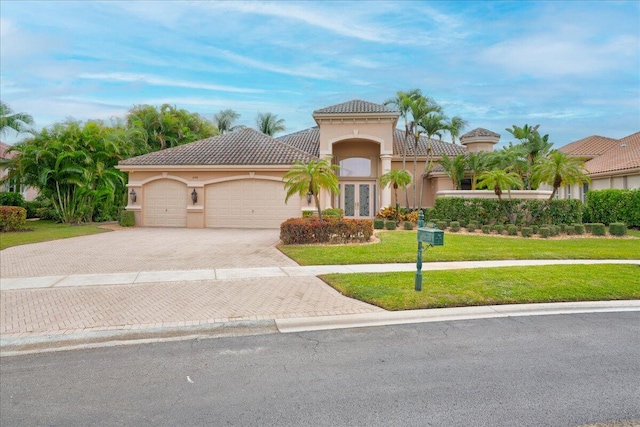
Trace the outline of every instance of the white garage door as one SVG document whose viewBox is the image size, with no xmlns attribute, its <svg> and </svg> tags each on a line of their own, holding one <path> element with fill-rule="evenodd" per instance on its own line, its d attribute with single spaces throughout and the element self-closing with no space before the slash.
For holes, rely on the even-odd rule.
<svg viewBox="0 0 640 427">
<path fill-rule="evenodd" d="M 163 180 L 154 181 L 144 186 L 145 193 L 144 216 L 144 226 L 186 227 L 187 223 L 187 202 L 188 194 L 186 185 L 180 182 L 174 180 L 162 179 Z"/>
<path fill-rule="evenodd" d="M 277 181 L 250 179 L 225 182 L 206 186 L 206 221 L 207 227 L 256 228 L 279 228 L 281 223 L 288 218 L 301 216 L 300 198 L 295 196 L 290 198 L 287 205 L 284 201 L 285 196 L 284 183 Z"/>
</svg>

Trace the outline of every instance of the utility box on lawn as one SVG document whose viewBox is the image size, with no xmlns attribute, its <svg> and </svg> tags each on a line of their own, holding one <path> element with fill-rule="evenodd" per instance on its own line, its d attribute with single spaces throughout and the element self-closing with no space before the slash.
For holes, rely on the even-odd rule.
<svg viewBox="0 0 640 427">
<path fill-rule="evenodd" d="M 418 242 L 426 243 L 432 246 L 444 246 L 444 231 L 434 228 L 420 227 L 417 231 L 417 236 Z"/>
</svg>

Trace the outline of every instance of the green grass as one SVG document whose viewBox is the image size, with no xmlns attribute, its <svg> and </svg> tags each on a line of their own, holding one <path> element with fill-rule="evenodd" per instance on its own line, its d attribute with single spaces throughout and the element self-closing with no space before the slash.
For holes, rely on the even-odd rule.
<svg viewBox="0 0 640 427">
<path fill-rule="evenodd" d="M 54 221 L 38 220 L 40 221 L 27 221 L 28 231 L 0 232 L 0 250 L 10 247 L 20 245 L 60 239 L 106 232 L 107 230 L 98 228 L 98 224 L 72 225 L 55 223 Z"/>
<path fill-rule="evenodd" d="M 514 238 L 480 235 L 457 235 L 453 233 L 445 233 L 444 246 L 430 248 L 422 253 L 424 262 L 444 261 L 500 260 L 509 259 L 635 259 L 640 257 L 640 239 L 577 238 L 560 240 Z M 417 251 L 416 232 L 393 231 L 379 233 L 380 243 L 361 245 L 280 245 L 279 250 L 302 265 L 362 264 L 377 263 L 398 263 L 415 262 Z"/>
<path fill-rule="evenodd" d="M 371 274 L 333 274 L 320 277 L 344 295 L 391 310 L 400 310 L 468 306 L 552 302 L 640 299 L 640 267 L 636 265 L 560 265 L 555 266 L 515 267 L 423 272 L 423 284 L 421 292 L 414 291 L 414 272 Z"/>
</svg>

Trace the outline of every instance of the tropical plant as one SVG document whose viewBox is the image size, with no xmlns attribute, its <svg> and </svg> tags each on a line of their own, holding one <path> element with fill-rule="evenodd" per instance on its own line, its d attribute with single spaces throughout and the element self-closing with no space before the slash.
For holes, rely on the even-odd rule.
<svg viewBox="0 0 640 427">
<path fill-rule="evenodd" d="M 399 211 L 399 207 L 397 189 L 400 187 L 405 188 L 410 184 L 412 179 L 410 174 L 406 170 L 402 169 L 394 169 L 382 175 L 379 179 L 380 185 L 383 189 L 390 185 L 394 188 L 394 195 L 396 203 L 396 213 L 397 215 Z M 396 216 L 396 220 L 400 219 Z"/>
<path fill-rule="evenodd" d="M 439 162 L 443 167 L 447 176 L 451 179 L 455 190 L 460 190 L 462 187 L 462 181 L 464 177 L 467 162 L 464 154 L 459 154 L 451 158 L 444 154 L 443 153 L 442 158 Z"/>
<path fill-rule="evenodd" d="M 454 116 L 448 124 L 447 129 L 451 137 L 453 144 L 456 144 L 456 140 L 460 135 L 464 129 L 468 126 L 468 122 L 459 116 Z"/>
<path fill-rule="evenodd" d="M 277 115 L 268 112 L 266 113 L 258 113 L 256 120 L 256 124 L 259 131 L 269 136 L 273 136 L 277 133 L 285 130 L 284 119 L 278 119 Z"/>
<path fill-rule="evenodd" d="M 466 168 L 470 171 L 471 175 L 471 190 L 476 190 L 477 184 L 477 179 L 480 174 L 486 170 L 487 156 L 487 152 L 480 151 L 478 152 L 474 152 L 468 153 L 466 161 Z"/>
<path fill-rule="evenodd" d="M 238 126 L 234 126 L 235 121 L 240 118 L 240 114 L 235 111 L 231 109 L 226 109 L 221 111 L 213 116 L 213 124 L 217 127 L 219 132 L 223 134 L 227 132 L 235 130 Z"/>
<path fill-rule="evenodd" d="M 419 124 L 427 138 L 427 160 L 425 163 L 425 168 L 423 173 L 423 177 L 429 174 L 433 167 L 433 154 L 432 145 L 431 145 L 433 136 L 438 136 L 441 141 L 442 137 L 442 132 L 447 130 L 448 125 L 447 121 L 447 117 L 443 115 L 440 111 L 434 111 L 422 117 Z M 420 201 L 419 206 L 422 206 L 424 179 L 420 179 Z"/>
<path fill-rule="evenodd" d="M 503 169 L 493 169 L 482 173 L 479 177 L 478 187 L 493 190 L 498 198 L 499 203 L 503 210 L 503 211 L 513 225 L 515 222 L 515 216 L 506 207 L 502 197 L 503 191 L 507 190 L 511 200 L 510 189 L 520 189 L 524 185 L 520 177 L 517 173 L 508 171 Z"/>
<path fill-rule="evenodd" d="M 297 194 L 302 197 L 313 196 L 318 213 L 319 220 L 322 220 L 322 212 L 319 197 L 320 190 L 325 189 L 335 194 L 339 193 L 338 178 L 336 174 L 338 167 L 337 165 L 333 165 L 326 159 L 317 160 L 313 159 L 306 163 L 298 161 L 294 163 L 289 171 L 283 177 L 286 192 L 285 203 L 292 196 Z"/>
<path fill-rule="evenodd" d="M 532 178 L 533 170 L 536 164 L 548 154 L 553 144 L 548 141 L 549 135 L 541 136 L 538 131 L 539 125 L 531 127 L 526 124 L 521 128 L 515 125 L 506 129 L 511 134 L 520 141 L 519 148 L 525 159 L 526 166 L 522 168 L 521 176 L 525 185 L 525 189 L 532 190 L 537 189 L 537 184 Z"/>
<path fill-rule="evenodd" d="M 6 135 L 8 131 L 13 131 L 17 134 L 28 132 L 31 130 L 29 126 L 34 124 L 32 116 L 25 113 L 15 113 L 10 106 L 4 102 L 0 102 L 0 135 Z"/>
<path fill-rule="evenodd" d="M 561 186 L 586 183 L 590 182 L 590 178 L 587 176 L 587 172 L 584 165 L 585 161 L 581 158 L 571 157 L 560 151 L 554 150 L 548 156 L 537 163 L 533 171 L 532 177 L 535 184 L 545 183 L 552 186 L 552 193 L 547 201 L 550 202 L 554 198 L 557 191 Z"/>
</svg>

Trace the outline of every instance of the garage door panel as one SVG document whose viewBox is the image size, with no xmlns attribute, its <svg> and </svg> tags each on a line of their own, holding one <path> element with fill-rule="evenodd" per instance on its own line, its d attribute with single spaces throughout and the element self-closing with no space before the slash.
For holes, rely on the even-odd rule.
<svg viewBox="0 0 640 427">
<path fill-rule="evenodd" d="M 145 187 L 144 224 L 148 226 L 186 227 L 187 223 L 187 189 L 185 184 L 177 181 L 164 179 L 148 183 Z"/>
<path fill-rule="evenodd" d="M 209 185 L 206 189 L 206 215 L 207 227 L 263 228 L 278 228 L 283 221 L 289 218 L 300 216 L 300 208 L 299 199 L 292 197 L 286 205 L 284 201 L 285 193 L 283 183 L 279 181 L 257 180 L 238 180 Z"/>
</svg>

